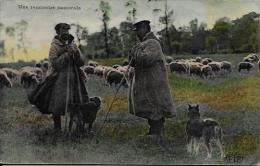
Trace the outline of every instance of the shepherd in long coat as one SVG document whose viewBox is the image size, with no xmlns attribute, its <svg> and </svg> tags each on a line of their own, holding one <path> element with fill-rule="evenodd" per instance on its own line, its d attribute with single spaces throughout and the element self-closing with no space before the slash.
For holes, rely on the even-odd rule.
<svg viewBox="0 0 260 166">
<path fill-rule="evenodd" d="M 65 115 L 68 107 L 68 103 L 85 103 L 89 102 L 88 93 L 84 81 L 81 76 L 82 72 L 79 68 L 84 65 L 84 61 L 85 59 L 80 52 L 76 45 L 71 41 L 70 37 L 74 37 L 68 33 L 69 28 L 70 30 L 70 25 L 65 23 L 61 23 L 56 25 L 55 29 L 57 34 L 52 41 L 49 53 L 50 68 L 47 75 L 57 75 L 55 81 L 54 85 L 52 88 L 48 110 L 48 112 L 52 113 L 54 122 L 54 128 L 60 130 L 61 128 L 61 115 Z"/>
<path fill-rule="evenodd" d="M 134 24 L 134 29 L 140 41 L 132 50 L 131 56 L 129 59 L 133 58 L 131 65 L 135 68 L 135 73 L 133 79 L 131 80 L 128 99 L 129 99 L 129 109 L 130 113 L 143 118 L 148 119 L 148 124 L 150 125 L 150 129 L 148 135 L 163 135 L 164 124 L 165 118 L 173 118 L 176 114 L 174 109 L 168 78 L 165 62 L 165 58 L 162 51 L 159 41 L 156 37 L 150 30 L 150 21 L 145 20 Z"/>
</svg>

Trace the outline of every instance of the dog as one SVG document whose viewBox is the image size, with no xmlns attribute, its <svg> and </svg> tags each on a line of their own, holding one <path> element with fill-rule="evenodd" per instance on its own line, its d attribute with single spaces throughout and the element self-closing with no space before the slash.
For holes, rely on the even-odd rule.
<svg viewBox="0 0 260 166">
<path fill-rule="evenodd" d="M 210 159 L 212 156 L 212 146 L 211 144 L 213 140 L 215 140 L 218 147 L 219 147 L 222 160 L 225 156 L 224 155 L 224 149 L 222 141 L 223 133 L 222 129 L 218 123 L 218 122 L 213 119 L 207 118 L 209 119 L 201 119 L 199 109 L 199 105 L 188 105 L 188 117 L 189 119 L 186 125 L 187 143 L 188 143 L 187 148 L 188 152 L 193 155 L 197 156 L 200 146 L 200 144 L 202 144 L 206 147 L 207 153 L 207 159 Z"/>
<path fill-rule="evenodd" d="M 88 132 L 89 134 L 92 130 L 92 126 L 96 118 L 97 113 L 101 106 L 101 98 L 99 97 L 90 97 L 89 101 L 90 102 L 81 104 L 77 103 L 69 103 L 70 116 L 69 127 L 69 131 L 70 133 L 74 122 L 76 123 L 76 132 L 81 133 L 79 132 L 84 132 L 84 128 L 86 123 L 90 124 L 89 125 L 88 128 Z"/>
</svg>

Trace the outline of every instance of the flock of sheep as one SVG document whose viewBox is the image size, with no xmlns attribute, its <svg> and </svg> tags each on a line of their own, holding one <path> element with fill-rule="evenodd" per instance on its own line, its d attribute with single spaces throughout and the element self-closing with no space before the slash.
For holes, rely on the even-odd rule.
<svg viewBox="0 0 260 166">
<path fill-rule="evenodd" d="M 196 75 L 204 78 L 211 77 L 221 71 L 228 73 L 232 72 L 232 63 L 227 61 L 223 61 L 219 62 L 214 60 L 210 58 L 205 58 L 197 57 L 193 59 L 183 59 L 175 60 L 171 57 L 166 57 L 166 66 L 169 72 L 172 72 L 181 74 L 185 73 L 189 75 Z M 30 66 L 25 66 L 18 70 L 10 68 L 0 68 L 0 88 L 5 86 L 10 88 L 14 82 L 20 82 L 23 87 L 26 88 L 36 85 L 42 80 L 46 77 L 47 71 L 49 67 L 49 63 L 47 60 L 37 63 L 36 63 L 34 67 Z M 88 64 L 81 67 L 84 79 L 87 79 L 89 75 L 96 75 L 100 77 L 104 78 L 109 85 L 115 84 L 116 85 L 120 84 L 122 79 L 122 85 L 127 87 L 129 85 L 129 81 L 133 74 L 134 69 L 128 66 L 128 61 L 123 61 L 121 65 L 106 66 L 100 65 L 93 61 L 89 61 Z M 242 59 L 244 60 L 238 64 L 238 71 L 245 70 L 250 71 L 257 64 L 260 69 L 260 62 L 258 56 L 255 54 L 250 54 Z"/>
<path fill-rule="evenodd" d="M 206 78 L 210 76 L 213 76 L 219 72 L 222 71 L 226 73 L 231 73 L 232 71 L 232 63 L 228 61 L 223 61 L 219 62 L 214 60 L 210 58 L 205 58 L 197 57 L 193 59 L 186 59 L 174 60 L 170 57 L 166 58 L 168 70 L 171 72 L 175 72 L 180 74 L 185 73 L 191 75 L 196 75 L 201 77 Z M 238 71 L 240 72 L 243 70 L 247 70 L 248 72 L 252 69 L 253 69 L 255 65 L 254 63 L 257 63 L 259 68 L 260 68 L 260 62 L 258 56 L 255 54 L 250 54 L 242 59 L 244 60 L 238 64 Z"/>
<path fill-rule="evenodd" d="M 43 61 L 38 63 L 37 63 L 33 66 L 25 66 L 21 68 L 18 70 L 10 68 L 0 68 L 0 88 L 1 88 L 5 86 L 9 88 L 11 88 L 14 82 L 19 83 L 25 88 L 28 88 L 34 86 L 38 84 L 46 77 L 49 66 L 49 62 L 47 61 Z M 123 62 L 125 63 L 123 66 L 119 65 L 115 65 L 111 67 L 109 66 L 103 66 L 93 61 L 91 61 L 87 64 L 89 65 L 85 65 L 80 68 L 83 72 L 79 73 L 83 75 L 80 76 L 87 80 L 89 75 L 96 75 L 104 78 L 109 85 L 116 84 L 116 85 L 122 82 L 122 85 L 127 86 L 127 85 L 129 78 L 133 72 L 133 68 L 131 67 L 128 68 L 127 62 Z"/>
</svg>

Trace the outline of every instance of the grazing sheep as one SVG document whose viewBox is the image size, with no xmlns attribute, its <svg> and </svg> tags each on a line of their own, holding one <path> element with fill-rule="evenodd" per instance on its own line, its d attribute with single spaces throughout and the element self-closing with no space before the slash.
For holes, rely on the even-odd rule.
<svg viewBox="0 0 260 166">
<path fill-rule="evenodd" d="M 78 130 L 83 132 L 84 131 L 84 127 L 86 123 L 89 124 L 88 129 L 88 133 L 91 133 L 92 127 L 93 124 L 96 118 L 97 113 L 101 106 L 101 98 L 99 97 L 90 97 L 89 101 L 90 102 L 85 104 L 71 103 L 69 104 L 70 116 L 69 129 L 70 133 L 73 125 L 73 122 L 76 122 L 77 128 Z"/>
<path fill-rule="evenodd" d="M 223 143 L 223 131 L 222 129 L 216 120 L 210 118 L 206 119 L 202 119 L 200 116 L 199 107 L 198 105 L 195 106 L 189 105 L 188 110 L 188 117 L 189 119 L 186 125 L 186 130 L 187 140 L 188 146 L 187 144 L 187 149 L 189 153 L 197 155 L 199 150 L 201 143 L 206 147 L 207 153 L 207 157 L 208 159 L 212 157 L 212 141 L 214 140 L 219 148 L 221 153 L 221 158 L 225 158 Z"/>
<path fill-rule="evenodd" d="M 194 58 L 186 60 L 186 62 L 190 62 L 199 63 L 195 60 L 197 59 L 192 59 Z"/>
<path fill-rule="evenodd" d="M 43 65 L 39 62 L 35 64 L 35 67 L 41 68 L 42 66 Z"/>
<path fill-rule="evenodd" d="M 248 60 L 250 60 L 246 62 L 258 62 L 259 59 L 257 55 L 253 53 L 252 53 L 248 55 L 243 59 Z"/>
<path fill-rule="evenodd" d="M 5 71 L 0 69 L 0 89 L 4 87 L 5 86 L 9 88 L 13 87 L 12 86 L 12 84 L 9 77 L 8 77 L 6 72 Z"/>
<path fill-rule="evenodd" d="M 43 72 L 46 72 L 49 68 L 49 61 L 43 61 L 42 64 L 42 68 Z"/>
<path fill-rule="evenodd" d="M 129 62 L 128 60 L 124 60 L 122 63 L 122 66 L 126 66 L 130 63 Z"/>
<path fill-rule="evenodd" d="M 30 88 L 28 87 L 36 85 L 41 81 L 39 81 L 36 73 L 38 69 L 36 69 L 36 72 L 33 67 L 27 66 L 25 67 L 24 67 L 20 69 L 21 75 L 21 84 L 22 84 L 24 88 Z"/>
<path fill-rule="evenodd" d="M 207 65 L 203 65 L 201 68 L 201 75 L 203 78 L 203 75 L 206 79 L 208 76 L 212 76 L 213 74 L 213 72 L 211 66 Z"/>
<path fill-rule="evenodd" d="M 94 69 L 94 74 L 101 77 L 103 76 L 104 68 L 104 66 L 96 66 Z"/>
<path fill-rule="evenodd" d="M 169 65 L 170 71 L 173 72 L 177 72 L 181 74 L 182 73 L 186 73 L 187 72 L 187 68 L 185 64 L 186 63 L 180 62 L 171 62 Z"/>
<path fill-rule="evenodd" d="M 216 61 L 208 63 L 209 66 L 211 66 L 213 72 L 217 72 L 221 70 L 222 64 L 221 62 L 214 62 Z"/>
<path fill-rule="evenodd" d="M 252 62 L 250 63 L 255 62 L 253 61 L 255 60 L 250 57 L 244 57 L 243 60 L 243 62 Z"/>
<path fill-rule="evenodd" d="M 116 64 L 112 66 L 112 68 L 116 69 L 122 65 L 120 65 Z"/>
<path fill-rule="evenodd" d="M 106 78 L 107 82 L 110 86 L 114 83 L 116 85 L 120 84 L 121 80 L 123 79 L 123 81 L 122 80 L 122 85 L 126 86 L 127 84 L 126 85 L 126 80 L 124 79 L 123 78 L 124 78 L 124 73 L 119 71 L 118 71 L 113 70 L 109 71 Z"/>
<path fill-rule="evenodd" d="M 191 62 L 189 64 L 188 62 L 188 67 L 189 75 L 194 75 L 192 74 L 199 76 L 201 76 L 201 68 L 203 65 L 199 63 Z"/>
<path fill-rule="evenodd" d="M 232 64 L 230 62 L 226 61 L 222 61 L 222 64 L 221 69 L 223 69 L 225 71 L 231 72 L 232 70 Z"/>
<path fill-rule="evenodd" d="M 195 58 L 196 62 L 197 62 L 201 63 L 202 59 L 201 57 L 197 57 Z"/>
<path fill-rule="evenodd" d="M 131 83 L 129 83 L 131 79 L 132 77 L 133 79 L 134 72 L 134 68 L 130 66 L 130 68 L 128 65 L 126 66 L 122 66 L 117 68 L 117 70 L 125 74 L 125 76 L 127 80 L 126 80 L 129 85 Z M 128 66 L 129 68 L 128 70 Z"/>
<path fill-rule="evenodd" d="M 37 67 L 35 67 L 34 66 L 33 71 L 36 75 L 37 79 L 40 81 L 42 81 L 44 73 L 43 75 L 43 73 L 42 69 Z"/>
<path fill-rule="evenodd" d="M 20 76 L 20 72 L 17 70 L 10 68 L 3 68 L 0 70 L 4 70 L 9 78 L 12 79 L 18 78 Z"/>
<path fill-rule="evenodd" d="M 112 67 L 108 66 L 104 66 L 103 74 L 103 78 L 105 78 L 106 79 L 108 72 L 112 70 L 117 71 L 117 69 L 115 69 Z"/>
<path fill-rule="evenodd" d="M 203 65 L 206 65 L 210 62 L 206 59 L 202 59 L 201 62 Z"/>
<path fill-rule="evenodd" d="M 238 66 L 238 71 L 240 72 L 242 70 L 247 70 L 249 72 L 254 66 L 254 64 L 250 62 L 240 62 Z"/>
<path fill-rule="evenodd" d="M 172 62 L 173 62 L 173 58 L 170 56 L 166 56 L 165 59 L 168 64 Z"/>
<path fill-rule="evenodd" d="M 209 58 L 203 58 L 206 60 L 210 63 L 213 62 L 213 59 Z"/>
<path fill-rule="evenodd" d="M 83 66 L 82 68 L 87 75 L 95 74 L 94 73 L 94 68 L 95 67 L 91 66 L 86 65 L 88 66 Z"/>
<path fill-rule="evenodd" d="M 98 63 L 94 61 L 89 61 L 88 64 L 89 66 L 93 66 L 94 67 L 98 66 Z"/>
</svg>

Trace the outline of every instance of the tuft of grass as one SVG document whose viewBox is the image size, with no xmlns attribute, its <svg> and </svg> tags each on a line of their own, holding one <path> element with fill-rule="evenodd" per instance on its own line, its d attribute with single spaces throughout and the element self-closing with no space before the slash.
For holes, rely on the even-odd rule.
<svg viewBox="0 0 260 166">
<path fill-rule="evenodd" d="M 259 151 L 260 139 L 260 135 L 255 135 L 251 133 L 247 132 L 243 132 L 234 137 L 233 141 L 230 145 L 226 147 L 225 152 L 228 157 L 228 155 L 233 156 L 245 156 L 243 157 L 256 153 L 258 149 Z"/>
<path fill-rule="evenodd" d="M 128 105 L 127 96 L 118 95 L 118 97 L 117 95 L 115 99 L 113 102 L 114 97 L 115 96 L 105 96 L 103 97 L 103 101 L 102 110 L 107 111 L 109 108 L 112 102 L 114 103 L 113 104 L 111 108 L 111 112 L 127 112 L 128 108 Z"/>
<path fill-rule="evenodd" d="M 124 124 L 116 125 L 107 125 L 102 131 L 102 137 L 107 138 L 114 140 L 119 140 L 128 141 L 134 139 L 139 135 L 144 135 L 148 130 L 147 125 L 144 124 L 146 123 L 136 123 L 138 124 L 128 125 Z"/>
</svg>

